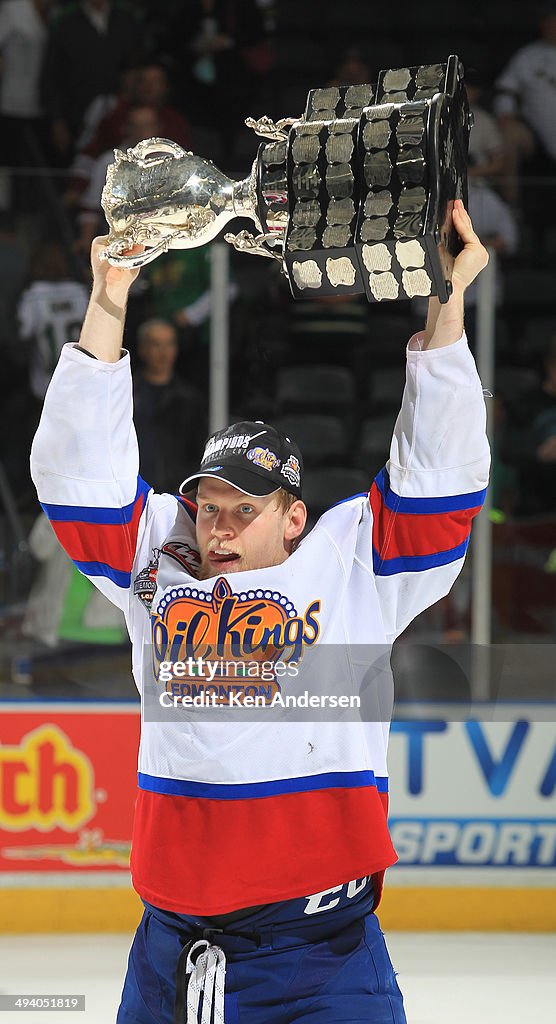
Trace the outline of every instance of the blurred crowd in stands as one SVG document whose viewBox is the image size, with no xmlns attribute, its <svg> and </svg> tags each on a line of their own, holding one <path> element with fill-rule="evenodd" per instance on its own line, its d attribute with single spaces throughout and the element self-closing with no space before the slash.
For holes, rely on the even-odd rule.
<svg viewBox="0 0 556 1024">
<path fill-rule="evenodd" d="M 379 69 L 442 61 L 454 51 L 463 59 L 474 126 L 471 136 L 469 207 L 479 235 L 498 255 L 496 350 L 493 504 L 505 547 L 538 542 L 537 567 L 553 587 L 556 568 L 556 89 L 556 2 L 537 5 L 506 0 L 455 10 L 439 0 L 378 6 L 373 0 L 164 0 L 77 0 L 1 0 L 0 7 L 0 341 L 4 370 L 3 429 L 0 444 L 2 522 L 9 499 L 28 526 L 39 511 L 28 471 L 28 451 L 48 383 L 62 345 L 77 338 L 88 295 L 88 251 L 92 237 L 106 230 L 99 199 L 114 147 L 127 148 L 150 136 L 166 137 L 210 159 L 233 178 L 246 176 L 259 142 L 243 123 L 246 115 L 300 116 L 311 87 L 375 81 Z M 235 418 L 264 418 L 285 423 L 297 435 L 309 467 L 308 496 L 313 518 L 332 499 L 362 488 L 383 463 L 403 383 L 404 343 L 421 324 L 424 311 L 418 302 L 372 305 L 353 297 L 292 302 L 287 284 L 270 263 L 232 254 L 230 411 Z M 131 297 L 126 342 L 131 352 L 142 475 L 159 490 L 172 490 L 195 465 L 206 433 L 208 346 L 211 309 L 209 249 L 171 251 L 142 271 Z M 475 345 L 477 292 L 469 290 L 467 308 L 468 334 Z"/>
</svg>

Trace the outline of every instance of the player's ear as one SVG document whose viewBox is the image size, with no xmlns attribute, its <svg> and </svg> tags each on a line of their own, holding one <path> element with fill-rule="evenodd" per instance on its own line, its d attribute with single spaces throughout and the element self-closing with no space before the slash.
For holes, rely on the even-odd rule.
<svg viewBox="0 0 556 1024">
<path fill-rule="evenodd" d="M 303 501 L 296 499 L 288 509 L 286 513 L 286 519 L 284 535 L 284 539 L 288 541 L 294 540 L 300 536 L 304 530 L 307 519 L 307 509 Z"/>
</svg>

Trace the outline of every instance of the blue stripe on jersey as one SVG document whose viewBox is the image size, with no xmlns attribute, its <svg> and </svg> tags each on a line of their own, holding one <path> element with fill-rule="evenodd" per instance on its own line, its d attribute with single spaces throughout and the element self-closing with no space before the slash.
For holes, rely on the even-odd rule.
<svg viewBox="0 0 556 1024">
<path fill-rule="evenodd" d="M 122 589 L 129 589 L 131 581 L 131 572 L 114 569 L 106 563 L 98 562 L 90 562 L 73 560 L 73 563 L 80 572 L 89 577 L 96 577 L 101 576 L 110 580 Z"/>
<path fill-rule="evenodd" d="M 64 505 L 41 503 L 43 509 L 49 520 L 61 522 L 80 522 L 110 525 L 123 525 L 131 521 L 138 498 L 142 498 L 144 504 L 151 487 L 138 475 L 136 494 L 132 502 L 123 507 L 111 507 L 105 508 L 84 506 Z"/>
<path fill-rule="evenodd" d="M 179 495 L 174 495 L 179 504 L 183 507 L 193 522 L 196 523 L 196 507 L 195 503 Z"/>
<path fill-rule="evenodd" d="M 470 493 L 446 496 L 412 498 L 399 496 L 391 488 L 389 475 L 385 466 L 375 478 L 375 482 L 383 498 L 386 507 L 395 512 L 423 514 L 434 514 L 455 511 L 461 511 L 482 506 L 486 495 L 486 489 Z"/>
<path fill-rule="evenodd" d="M 384 576 L 395 575 L 402 572 L 418 572 L 448 564 L 464 557 L 469 543 L 469 537 L 464 542 L 454 548 L 443 551 L 420 556 L 402 556 L 389 559 L 383 559 L 373 546 L 373 570 L 375 575 Z"/>
<path fill-rule="evenodd" d="M 333 772 L 307 777 L 269 781 L 257 783 L 244 783 L 226 784 L 197 782 L 177 779 L 161 778 L 138 772 L 138 787 L 147 791 L 163 794 L 223 800 L 249 799 L 335 788 L 353 788 L 369 786 L 375 786 L 379 792 L 388 792 L 388 777 L 376 777 L 372 770 L 353 772 Z"/>
</svg>

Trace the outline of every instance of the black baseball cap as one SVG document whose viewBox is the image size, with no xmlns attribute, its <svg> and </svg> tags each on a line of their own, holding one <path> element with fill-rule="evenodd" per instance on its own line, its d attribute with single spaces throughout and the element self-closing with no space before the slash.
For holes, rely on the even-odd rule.
<svg viewBox="0 0 556 1024">
<path fill-rule="evenodd" d="M 204 477 L 215 477 L 231 484 L 249 496 L 264 496 L 282 488 L 301 499 L 303 463 L 299 446 L 284 433 L 261 421 L 241 421 L 216 432 L 208 438 L 198 471 L 184 480 L 180 486 L 180 494 L 190 490 L 193 483 Z"/>
</svg>

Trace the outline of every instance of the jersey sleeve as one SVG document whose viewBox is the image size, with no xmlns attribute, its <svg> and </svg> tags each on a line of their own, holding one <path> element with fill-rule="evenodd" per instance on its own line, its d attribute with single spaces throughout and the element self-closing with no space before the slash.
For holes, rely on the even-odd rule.
<svg viewBox="0 0 556 1024">
<path fill-rule="evenodd" d="M 386 632 L 390 640 L 395 639 L 417 615 L 448 592 L 462 567 L 469 541 L 472 521 L 484 502 L 491 457 L 487 438 L 485 400 L 473 358 L 464 337 L 454 344 L 442 348 L 420 351 L 420 336 L 416 334 L 410 343 L 407 356 L 407 378 L 400 412 L 395 426 L 388 463 L 375 479 L 370 494 L 372 517 L 372 563 Z"/>
<path fill-rule="evenodd" d="M 141 525 L 145 520 L 149 486 L 138 476 L 139 455 L 132 415 L 132 387 L 128 353 L 114 364 L 94 359 L 70 344 L 64 347 L 45 398 L 43 411 L 31 451 L 31 473 L 42 506 L 60 542 L 79 570 L 122 610 L 127 611 L 132 569 Z"/>
</svg>

